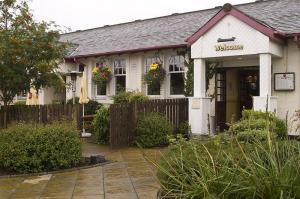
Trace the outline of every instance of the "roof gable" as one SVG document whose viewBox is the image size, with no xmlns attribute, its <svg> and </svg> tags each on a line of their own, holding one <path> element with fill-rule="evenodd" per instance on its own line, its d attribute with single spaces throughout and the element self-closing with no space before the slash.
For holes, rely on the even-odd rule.
<svg viewBox="0 0 300 199">
<path fill-rule="evenodd" d="M 214 16 L 203 26 L 195 33 L 190 37 L 186 40 L 189 46 L 190 46 L 194 43 L 202 36 L 206 33 L 218 23 L 225 17 L 229 15 L 230 15 L 238 19 L 251 27 L 267 36 L 272 40 L 276 42 L 283 43 L 283 34 L 282 34 L 278 32 L 274 29 L 256 20 L 234 7 L 230 4 L 225 4 L 221 10 Z"/>
</svg>

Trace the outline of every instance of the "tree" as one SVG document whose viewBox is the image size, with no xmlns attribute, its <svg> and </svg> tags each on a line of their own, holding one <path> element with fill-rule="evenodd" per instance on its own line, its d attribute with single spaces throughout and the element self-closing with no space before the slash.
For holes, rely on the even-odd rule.
<svg viewBox="0 0 300 199">
<path fill-rule="evenodd" d="M 35 88 L 37 90 L 43 87 L 58 85 L 61 81 L 56 72 L 60 61 L 63 60 L 66 50 L 66 44 L 60 43 L 59 40 L 59 32 L 55 29 L 59 28 L 52 22 L 37 22 L 33 20 L 33 17 L 26 1 L 22 0 L 4 0 L 0 2 L 0 101 L 4 103 L 4 108 L 12 102 L 14 97 L 18 94 L 29 91 L 31 87 Z"/>
</svg>

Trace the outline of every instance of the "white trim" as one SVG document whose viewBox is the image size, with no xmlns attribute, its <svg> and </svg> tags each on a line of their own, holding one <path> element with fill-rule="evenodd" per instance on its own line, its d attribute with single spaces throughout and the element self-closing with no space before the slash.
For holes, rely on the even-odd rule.
<svg viewBox="0 0 300 199">
<path fill-rule="evenodd" d="M 108 85 L 109 83 L 106 84 L 106 95 L 98 95 L 97 90 L 98 85 L 94 83 L 95 95 L 95 99 L 106 99 L 108 96 Z"/>
</svg>

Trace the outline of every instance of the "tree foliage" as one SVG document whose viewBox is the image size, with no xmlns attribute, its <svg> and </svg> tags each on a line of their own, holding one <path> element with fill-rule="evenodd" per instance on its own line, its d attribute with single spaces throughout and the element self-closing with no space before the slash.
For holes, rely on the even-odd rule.
<svg viewBox="0 0 300 199">
<path fill-rule="evenodd" d="M 53 86 L 53 85 L 58 86 L 62 83 L 62 79 L 56 74 L 56 70 L 66 51 L 66 45 L 59 42 L 59 32 L 55 29 L 59 28 L 52 22 L 37 22 L 34 20 L 26 1 L 20 0 L 4 0 L 0 2 L 0 101 L 4 101 L 4 105 L 11 103 L 15 95 L 25 91 L 29 91 L 30 87 L 38 89 L 42 87 Z"/>
</svg>

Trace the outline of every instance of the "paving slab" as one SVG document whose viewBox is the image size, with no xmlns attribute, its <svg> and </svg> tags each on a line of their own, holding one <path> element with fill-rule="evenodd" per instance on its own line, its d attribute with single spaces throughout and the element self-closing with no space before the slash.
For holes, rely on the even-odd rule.
<svg viewBox="0 0 300 199">
<path fill-rule="evenodd" d="M 102 166 L 60 173 L 46 175 L 25 177 L 0 178 L 0 199 L 155 199 L 158 190 L 160 186 L 156 177 L 154 167 L 149 161 L 157 162 L 161 154 L 161 149 L 153 149 L 141 150 L 137 148 L 129 148 L 113 150 L 106 146 L 101 146 L 94 144 L 84 143 L 84 155 L 87 156 L 97 154 L 105 155 L 106 158 L 115 162 Z"/>
</svg>

